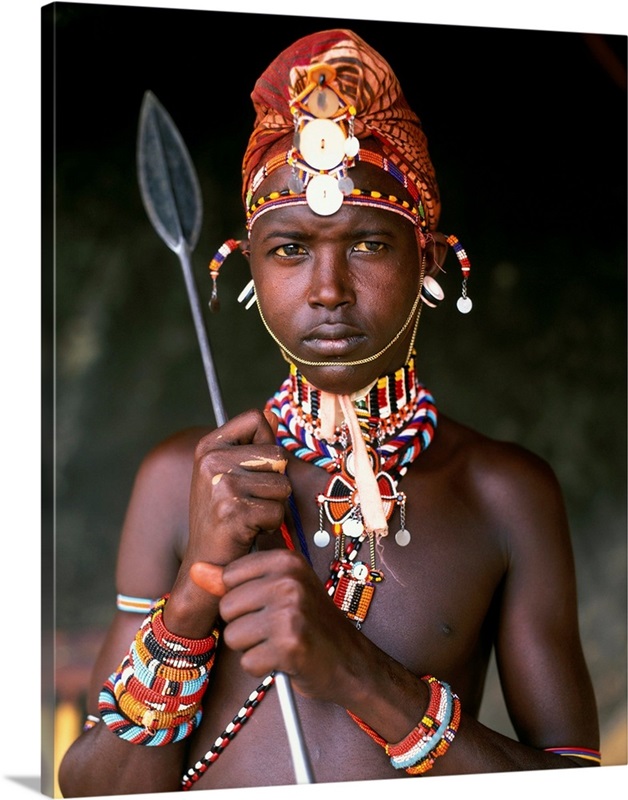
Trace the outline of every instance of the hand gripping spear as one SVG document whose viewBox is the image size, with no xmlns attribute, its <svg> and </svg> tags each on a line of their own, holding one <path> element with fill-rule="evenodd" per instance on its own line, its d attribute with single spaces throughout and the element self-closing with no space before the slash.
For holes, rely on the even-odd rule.
<svg viewBox="0 0 628 800">
<path fill-rule="evenodd" d="M 170 249 L 178 256 L 182 269 L 216 422 L 220 428 L 227 420 L 191 264 L 191 255 L 197 243 L 202 224 L 202 198 L 196 172 L 182 137 L 169 115 L 152 92 L 147 91 L 144 96 L 140 112 L 137 147 L 138 178 L 142 200 L 150 221 L 158 234 Z M 304 742 L 291 685 L 285 673 L 275 672 L 275 681 L 289 743 L 296 782 L 302 784 L 314 782 L 308 755 Z"/>
</svg>

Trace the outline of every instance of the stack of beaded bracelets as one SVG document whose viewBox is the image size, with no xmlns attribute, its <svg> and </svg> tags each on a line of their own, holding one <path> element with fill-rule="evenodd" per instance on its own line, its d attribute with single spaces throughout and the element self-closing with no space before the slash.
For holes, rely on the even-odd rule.
<svg viewBox="0 0 628 800">
<path fill-rule="evenodd" d="M 157 601 L 143 622 L 128 653 L 104 685 L 99 696 L 99 712 L 106 725 L 118 736 L 135 744 L 157 746 L 179 741 L 187 737 L 200 723 L 202 712 L 201 702 L 206 689 L 210 670 L 213 665 L 219 633 L 215 628 L 210 636 L 200 639 L 191 639 L 178 636 L 168 631 L 163 623 L 163 610 L 169 595 L 165 595 Z"/>
<path fill-rule="evenodd" d="M 418 726 L 411 731 L 404 739 L 395 744 L 388 743 L 367 725 L 349 711 L 351 718 L 379 744 L 384 748 L 394 768 L 403 769 L 410 775 L 420 775 L 432 768 L 436 759 L 446 753 L 459 728 L 461 713 L 460 699 L 452 692 L 448 684 L 428 675 L 421 679 L 428 684 L 430 692 L 427 710 Z"/>
</svg>

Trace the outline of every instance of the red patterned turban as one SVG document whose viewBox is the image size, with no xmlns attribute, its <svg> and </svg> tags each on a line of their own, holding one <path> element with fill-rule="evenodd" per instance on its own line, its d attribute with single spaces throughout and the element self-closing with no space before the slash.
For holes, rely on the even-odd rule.
<svg viewBox="0 0 628 800">
<path fill-rule="evenodd" d="M 308 67 L 325 62 L 335 68 L 335 86 L 356 110 L 354 133 L 358 139 L 373 137 L 380 143 L 382 152 L 416 186 L 425 212 L 427 229 L 436 230 L 440 212 L 440 199 L 433 166 L 428 153 L 427 140 L 418 117 L 409 106 L 402 92 L 399 82 L 388 63 L 356 34 L 348 30 L 329 30 L 303 37 L 281 53 L 258 79 L 251 96 L 256 113 L 255 124 L 243 160 L 243 198 L 245 202 L 252 178 L 271 154 L 275 154 L 281 144 L 289 150 L 294 128 L 289 102 L 306 87 Z"/>
</svg>

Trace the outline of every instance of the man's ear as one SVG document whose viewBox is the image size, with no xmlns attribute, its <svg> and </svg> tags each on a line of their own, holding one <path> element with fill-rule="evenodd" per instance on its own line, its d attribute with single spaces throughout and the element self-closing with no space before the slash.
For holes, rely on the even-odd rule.
<svg viewBox="0 0 628 800">
<path fill-rule="evenodd" d="M 242 253 L 247 260 L 250 261 L 250 243 L 248 238 L 240 240 L 239 248 Z"/>
<path fill-rule="evenodd" d="M 440 271 L 444 271 L 443 267 L 449 247 L 446 236 L 438 232 L 434 232 L 427 235 L 424 249 L 424 253 L 426 261 L 425 270 L 425 274 L 433 277 L 437 277 Z"/>
</svg>

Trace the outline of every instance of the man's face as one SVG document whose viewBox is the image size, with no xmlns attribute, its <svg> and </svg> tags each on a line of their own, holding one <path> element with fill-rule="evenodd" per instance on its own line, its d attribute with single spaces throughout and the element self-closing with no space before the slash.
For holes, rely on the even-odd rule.
<svg viewBox="0 0 628 800">
<path fill-rule="evenodd" d="M 251 269 L 261 310 L 273 334 L 299 359 L 309 362 L 321 362 L 321 366 L 307 366 L 297 363 L 309 381 L 320 389 L 336 393 L 351 393 L 364 388 L 380 375 L 396 369 L 405 362 L 414 324 L 381 356 L 364 364 L 349 366 L 342 362 L 366 359 L 382 350 L 398 333 L 409 315 L 418 293 L 420 276 L 419 255 L 415 229 L 409 221 L 392 212 L 382 209 L 343 205 L 337 213 L 327 217 L 314 214 L 307 206 L 288 206 L 274 209 L 256 219 L 250 236 Z M 350 172 L 357 188 L 403 196 L 404 190 L 392 177 L 368 165 L 360 165 Z M 282 168 L 268 178 L 260 188 L 260 195 L 285 187 L 290 168 Z"/>
</svg>

